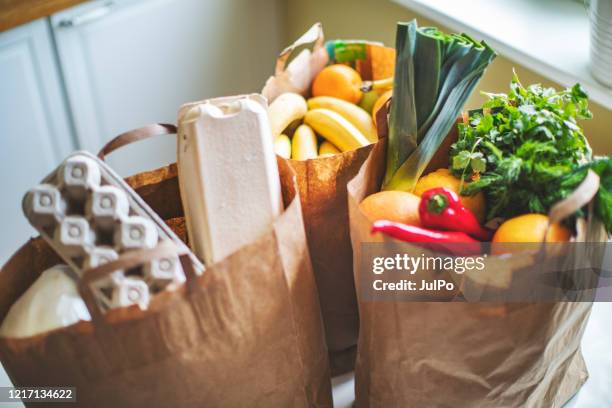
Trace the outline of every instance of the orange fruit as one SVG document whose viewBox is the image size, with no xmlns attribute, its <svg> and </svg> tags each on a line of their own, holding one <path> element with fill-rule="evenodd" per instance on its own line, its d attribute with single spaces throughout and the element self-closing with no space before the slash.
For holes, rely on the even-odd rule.
<svg viewBox="0 0 612 408">
<path fill-rule="evenodd" d="M 516 247 L 516 248 L 500 245 L 496 246 L 495 243 L 541 243 L 544 239 L 548 242 L 565 242 L 569 241 L 571 234 L 567 228 L 560 224 L 552 224 L 548 228 L 549 220 L 547 216 L 542 214 L 525 214 L 507 220 L 498 228 L 493 237 L 491 251 L 492 254 L 510 253 L 520 252 L 534 248 Z"/>
<path fill-rule="evenodd" d="M 360 208 L 370 221 L 383 220 L 394 221 L 416 226 L 420 226 L 420 222 L 418 209 L 420 201 L 420 198 L 411 193 L 400 191 L 381 191 L 365 198 L 360 204 Z"/>
<path fill-rule="evenodd" d="M 374 105 L 372 111 L 372 116 L 374 124 L 376 125 L 376 114 L 381 107 L 391 98 L 392 94 L 392 90 L 388 90 L 382 94 L 377 100 Z"/>
<path fill-rule="evenodd" d="M 316 97 L 319 96 L 329 96 L 339 98 L 355 104 L 359 103 L 362 97 L 362 93 L 360 89 L 363 81 L 358 72 L 349 66 L 340 64 L 335 64 L 326 67 L 317 74 L 312 84 L 312 95 Z"/>
<path fill-rule="evenodd" d="M 548 216 L 541 214 L 524 214 L 507 220 L 499 227 L 493 237 L 492 242 L 542 242 L 546 236 L 546 242 L 565 242 L 569 240 L 571 236 L 570 232 L 567 228 L 560 224 L 552 224 L 546 233 L 549 222 Z"/>
<path fill-rule="evenodd" d="M 472 211 L 480 223 L 484 222 L 486 205 L 484 196 L 482 192 L 479 192 L 472 196 L 463 196 L 459 194 L 461 182 L 461 180 L 453 175 L 447 168 L 441 168 L 420 178 L 417 182 L 415 187 L 414 194 L 420 197 L 425 192 L 430 189 L 438 187 L 445 187 L 455 192 L 459 195 L 462 205 Z"/>
</svg>

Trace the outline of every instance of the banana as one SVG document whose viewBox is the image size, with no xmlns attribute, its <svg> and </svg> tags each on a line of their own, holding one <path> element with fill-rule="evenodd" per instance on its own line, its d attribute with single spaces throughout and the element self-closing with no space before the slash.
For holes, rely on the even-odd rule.
<svg viewBox="0 0 612 408">
<path fill-rule="evenodd" d="M 274 149 L 276 154 L 286 159 L 291 159 L 291 141 L 289 137 L 285 134 L 281 134 L 275 139 L 274 144 Z"/>
<path fill-rule="evenodd" d="M 293 135 L 292 146 L 292 159 L 297 160 L 305 160 L 315 158 L 317 157 L 317 138 L 312 128 L 304 124 L 298 127 Z"/>
<path fill-rule="evenodd" d="M 319 149 L 319 157 L 326 157 L 337 154 L 341 153 L 339 149 L 331 143 L 328 141 L 323 141 L 320 146 Z"/>
<path fill-rule="evenodd" d="M 309 109 L 325 108 L 333 111 L 339 114 L 351 123 L 371 142 L 376 142 L 378 139 L 377 133 L 371 117 L 365 110 L 358 106 L 338 98 L 323 96 L 310 98 L 307 102 Z"/>
<path fill-rule="evenodd" d="M 305 99 L 299 94 L 289 92 L 280 95 L 269 105 L 268 110 L 271 131 L 274 139 L 282 133 L 289 124 L 296 120 L 303 118 L 308 109 Z"/>
<path fill-rule="evenodd" d="M 309 110 L 304 117 L 304 123 L 310 126 L 316 132 L 325 138 L 342 151 L 350 151 L 370 144 L 370 141 L 351 123 L 339 114 L 331 110 L 322 108 Z"/>
<path fill-rule="evenodd" d="M 372 90 L 387 90 L 393 88 L 394 77 L 388 77 L 388 78 L 372 81 L 364 81 L 359 89 L 363 92 L 368 92 Z"/>
</svg>

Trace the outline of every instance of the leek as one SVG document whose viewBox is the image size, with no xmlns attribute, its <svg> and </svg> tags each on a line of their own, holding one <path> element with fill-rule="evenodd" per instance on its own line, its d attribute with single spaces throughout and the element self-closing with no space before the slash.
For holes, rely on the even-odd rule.
<svg viewBox="0 0 612 408">
<path fill-rule="evenodd" d="M 433 27 L 418 27 L 415 20 L 408 23 L 398 23 L 396 38 L 396 61 L 393 91 L 393 99 L 390 112 L 386 173 L 383 182 L 383 189 L 412 191 L 418 179 L 455 122 L 466 101 L 486 69 L 496 56 L 495 52 L 485 43 L 476 41 L 465 34 L 446 34 Z"/>
</svg>

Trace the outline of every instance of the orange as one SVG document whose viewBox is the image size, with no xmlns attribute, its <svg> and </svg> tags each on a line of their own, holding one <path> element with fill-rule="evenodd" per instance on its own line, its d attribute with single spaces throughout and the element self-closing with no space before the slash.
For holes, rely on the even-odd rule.
<svg viewBox="0 0 612 408">
<path fill-rule="evenodd" d="M 549 220 L 547 216 L 542 214 L 525 214 L 506 220 L 497 230 L 492 239 L 492 243 L 535 243 L 542 242 L 546 237 L 546 242 L 564 242 L 569 241 L 571 234 L 567 228 L 560 224 L 551 224 L 549 227 Z M 521 252 L 528 248 L 513 248 L 506 246 L 498 246 L 492 245 L 492 254 L 500 254 L 506 252 Z"/>
<path fill-rule="evenodd" d="M 461 182 L 461 180 L 453 175 L 447 168 L 441 168 L 420 178 L 417 182 L 415 187 L 414 194 L 420 197 L 427 190 L 438 187 L 445 187 L 455 192 L 459 195 L 462 205 L 472 211 L 480 223 L 484 222 L 486 205 L 484 196 L 482 192 L 479 192 L 472 196 L 463 196 L 459 194 Z"/>
<path fill-rule="evenodd" d="M 548 216 L 541 214 L 524 214 L 507 220 L 499 227 L 493 237 L 492 242 L 542 242 L 546 234 L 546 242 L 565 242 L 569 240 L 571 236 L 570 232 L 567 228 L 560 224 L 551 224 L 547 234 L 546 232 L 549 222 Z"/>
<path fill-rule="evenodd" d="M 360 207 L 361 211 L 367 216 L 370 221 L 383 220 L 394 221 L 416 226 L 420 226 L 420 222 L 418 209 L 420 201 L 420 198 L 411 193 L 400 191 L 383 191 L 371 195 L 367 197 L 361 202 Z"/>
<path fill-rule="evenodd" d="M 329 96 L 339 98 L 355 104 L 359 103 L 362 97 L 362 93 L 360 88 L 363 82 L 358 72 L 352 68 L 348 66 L 340 64 L 335 64 L 326 67 L 317 74 L 312 84 L 312 95 L 316 97 L 319 96 Z"/>
<path fill-rule="evenodd" d="M 391 98 L 392 94 L 392 90 L 387 90 L 389 91 L 384 92 L 377 100 L 374 105 L 372 111 L 372 116 L 374 124 L 376 125 L 376 114 L 381 107 Z"/>
</svg>

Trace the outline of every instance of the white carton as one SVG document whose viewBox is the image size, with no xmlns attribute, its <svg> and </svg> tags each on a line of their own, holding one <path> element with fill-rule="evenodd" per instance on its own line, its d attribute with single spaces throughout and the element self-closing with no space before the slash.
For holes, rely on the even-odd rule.
<svg viewBox="0 0 612 408">
<path fill-rule="evenodd" d="M 192 248 L 196 254 L 208 264 L 221 260 L 244 245 L 258 238 L 282 212 L 282 199 L 277 165 L 267 113 L 267 102 L 263 96 L 255 94 L 214 99 L 185 105 L 179 114 L 178 165 L 180 188 Z"/>
<path fill-rule="evenodd" d="M 205 268 L 195 256 L 189 252 L 184 244 L 140 197 L 109 167 L 99 159 L 87 152 L 74 152 L 40 184 L 27 191 L 22 203 L 23 210 L 29 221 L 50 245 L 74 270 L 80 278 L 83 271 L 116 259 L 128 251 L 144 248 L 152 248 L 166 240 L 173 241 L 181 252 L 187 252 L 196 273 L 201 274 Z M 104 310 L 136 304 L 146 309 L 152 293 L 164 290 L 174 290 L 186 280 L 181 264 L 177 261 L 165 268 L 165 262 L 157 270 L 151 271 L 150 262 L 133 268 L 129 271 L 117 270 L 106 277 L 94 281 L 91 285 L 97 300 Z M 154 286 L 151 293 L 145 278 L 145 267 L 148 281 Z M 167 268 L 173 273 L 173 279 L 167 279 Z"/>
</svg>

